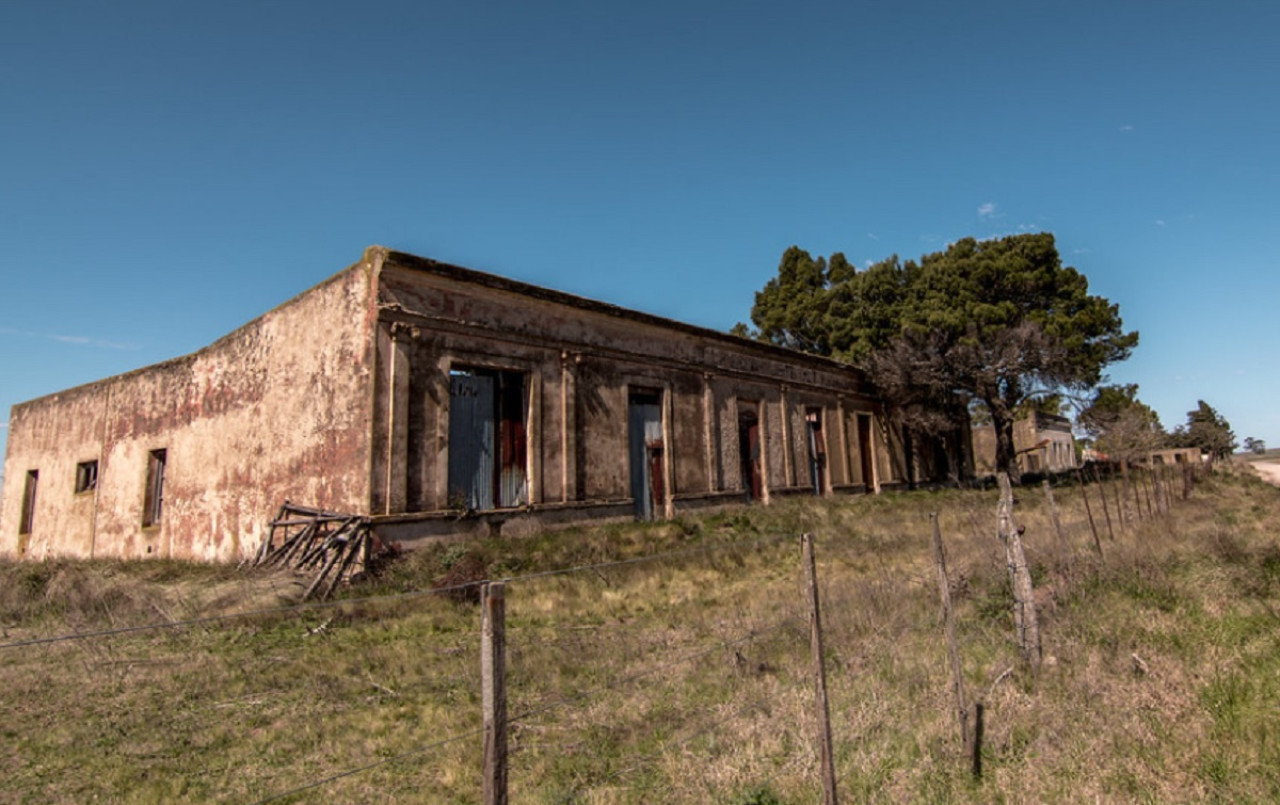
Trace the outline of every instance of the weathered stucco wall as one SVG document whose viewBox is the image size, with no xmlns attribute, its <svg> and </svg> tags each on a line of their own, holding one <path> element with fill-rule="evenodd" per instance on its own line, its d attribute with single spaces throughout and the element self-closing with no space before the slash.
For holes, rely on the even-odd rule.
<svg viewBox="0 0 1280 805">
<path fill-rule="evenodd" d="M 893 443 L 862 444 L 857 416 L 876 422 L 866 430 L 874 439 L 886 428 L 861 372 L 836 363 L 398 253 L 388 253 L 381 275 L 373 431 L 373 513 L 384 516 L 384 533 L 412 539 L 414 514 L 457 514 L 457 502 L 449 499 L 450 373 L 459 369 L 507 372 L 525 378 L 529 490 L 522 512 L 581 510 L 630 517 L 634 505 L 628 423 L 630 401 L 636 394 L 659 398 L 663 410 L 666 510 L 744 500 L 750 481 L 743 478 L 739 418 L 749 410 L 760 419 L 763 496 L 813 492 L 807 412 L 819 418 L 823 451 L 821 492 L 867 490 L 901 476 L 900 465 L 888 456 Z M 863 479 L 863 466 L 883 465 L 877 479 Z M 467 528 L 450 521 L 447 529 Z"/>
<path fill-rule="evenodd" d="M 505 532 L 588 518 L 670 517 L 680 510 L 793 494 L 874 491 L 907 478 L 901 435 L 887 422 L 862 373 L 843 364 L 372 246 L 361 262 L 193 355 L 15 406 L 12 413 L 0 528 L 0 552 L 22 556 L 166 556 L 207 560 L 236 560 L 254 551 L 283 500 L 371 516 L 383 538 L 410 539 L 496 527 Z M 149 482 L 163 450 L 164 491 L 159 524 L 146 524 Z M 28 472 L 38 471 L 34 526 L 19 535 Z M 76 491 L 77 463 L 98 461 L 97 485 Z"/>
<path fill-rule="evenodd" d="M 0 533 L 0 551 L 11 556 L 158 556 L 207 560 L 237 560 L 254 550 L 283 499 L 347 511 L 364 511 L 369 497 L 368 415 L 372 359 L 370 331 L 376 316 L 371 289 L 376 271 L 373 262 L 361 262 L 196 353 L 16 406 L 11 412 Z M 161 515 L 158 525 L 142 525 L 151 452 L 165 450 Z M 19 536 L 24 481 L 30 470 L 39 471 L 31 533 Z M 98 461 L 98 478 L 94 489 L 75 493 L 77 462 Z"/>
</svg>

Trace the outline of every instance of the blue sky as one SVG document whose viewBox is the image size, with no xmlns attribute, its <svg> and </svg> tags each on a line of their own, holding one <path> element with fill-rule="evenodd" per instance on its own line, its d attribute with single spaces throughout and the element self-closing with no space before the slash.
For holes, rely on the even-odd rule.
<svg viewBox="0 0 1280 805">
<path fill-rule="evenodd" d="M 721 330 L 748 318 L 753 297 L 792 243 L 824 256 L 838 250 L 860 265 L 895 254 L 911 259 L 961 238 L 1051 230 L 1062 253 L 1142 336 L 1133 358 L 1108 370 L 1113 382 L 1139 382 L 1141 395 L 1171 428 L 1204 398 L 1230 421 L 1236 433 L 1280 446 L 1276 245 L 1280 240 L 1280 102 L 1280 4 L 1269 2 L 750 2 L 238 2 L 79 2 L 14 0 L 0 9 L 0 407 L 197 349 L 358 259 L 373 242 Z"/>
</svg>

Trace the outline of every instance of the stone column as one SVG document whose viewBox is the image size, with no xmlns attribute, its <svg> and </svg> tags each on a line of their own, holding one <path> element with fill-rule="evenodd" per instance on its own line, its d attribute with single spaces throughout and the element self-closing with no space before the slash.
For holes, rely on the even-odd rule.
<svg viewBox="0 0 1280 805">
<path fill-rule="evenodd" d="M 402 513 L 406 510 L 407 494 L 409 393 L 411 364 L 409 354 L 409 340 L 417 329 L 396 321 L 390 327 L 391 348 L 388 362 L 387 431 L 385 514 Z"/>
</svg>

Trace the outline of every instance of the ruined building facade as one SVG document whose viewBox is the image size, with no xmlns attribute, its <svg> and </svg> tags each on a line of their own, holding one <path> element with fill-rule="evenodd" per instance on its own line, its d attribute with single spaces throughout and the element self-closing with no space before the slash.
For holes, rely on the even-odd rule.
<svg viewBox="0 0 1280 805">
<path fill-rule="evenodd" d="M 1020 473 L 1063 473 L 1077 468 L 1079 464 L 1070 420 L 1063 416 L 1033 410 L 1013 424 L 1013 441 Z M 994 475 L 996 471 L 996 433 L 991 425 L 972 428 L 973 451 L 975 456 L 975 468 L 978 475 Z"/>
<path fill-rule="evenodd" d="M 370 516 L 381 539 L 405 541 L 470 531 L 515 533 L 582 519 L 669 518 L 681 511 L 788 495 L 869 492 L 905 480 L 907 461 L 862 373 L 847 365 L 373 246 L 358 263 L 196 353 L 17 405 L 11 412 L 0 521 L 0 553 L 11 557 L 94 556 L 237 560 L 254 553 L 282 501 Z"/>
</svg>

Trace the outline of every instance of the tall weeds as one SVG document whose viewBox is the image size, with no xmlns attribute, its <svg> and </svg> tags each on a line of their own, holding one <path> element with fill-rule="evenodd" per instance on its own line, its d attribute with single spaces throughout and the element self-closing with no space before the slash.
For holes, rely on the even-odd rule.
<svg viewBox="0 0 1280 805">
<path fill-rule="evenodd" d="M 43 636 L 165 622 L 170 628 L 0 649 L 5 802 L 252 801 L 297 790 L 280 801 L 478 802 L 479 793 L 478 613 L 469 599 L 430 593 L 481 576 L 507 579 L 512 802 L 808 802 L 817 799 L 817 757 L 798 534 L 815 531 L 836 757 L 843 800 L 873 802 L 1273 801 L 1280 798 L 1280 746 L 1273 724 L 1280 693 L 1280 492 L 1244 477 L 1220 476 L 1199 486 L 1191 499 L 1119 530 L 1099 559 L 1077 485 L 1054 489 L 1072 562 L 1064 561 L 1042 490 L 1021 488 L 1017 505 L 1043 630 L 1044 667 L 1034 675 L 1021 662 L 1013 634 L 1010 587 L 996 528 L 993 491 L 897 493 L 876 498 L 802 499 L 659 524 L 588 528 L 521 539 L 454 542 L 417 552 L 331 605 L 221 621 L 180 624 L 187 618 L 277 607 L 300 591 L 289 578 L 173 564 L 58 563 L 0 566 L 0 616 L 9 644 Z M 971 780 L 954 714 L 930 545 L 930 511 L 937 511 L 946 546 L 965 684 L 987 713 L 983 780 Z"/>
</svg>

